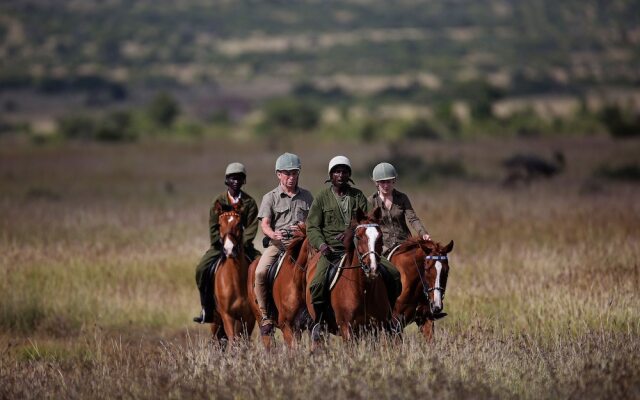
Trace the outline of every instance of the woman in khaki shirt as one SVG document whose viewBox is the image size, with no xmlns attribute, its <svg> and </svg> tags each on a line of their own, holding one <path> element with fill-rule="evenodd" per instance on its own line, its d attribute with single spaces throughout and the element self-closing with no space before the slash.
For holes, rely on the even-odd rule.
<svg viewBox="0 0 640 400">
<path fill-rule="evenodd" d="M 377 165 L 374 169 L 372 174 L 372 178 L 376 185 L 378 191 L 369 197 L 372 208 L 379 207 L 381 208 L 383 216 L 380 226 L 383 233 L 383 245 L 385 254 L 403 241 L 410 237 L 410 232 L 406 222 L 408 222 L 423 240 L 429 240 L 430 236 L 413 209 L 410 201 L 407 195 L 399 191 L 394 188 L 397 177 L 396 169 L 389 163 L 384 162 Z"/>
</svg>

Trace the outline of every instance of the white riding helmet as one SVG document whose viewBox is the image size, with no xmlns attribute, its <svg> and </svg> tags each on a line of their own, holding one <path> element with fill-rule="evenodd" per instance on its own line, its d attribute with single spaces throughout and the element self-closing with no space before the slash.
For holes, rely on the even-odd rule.
<svg viewBox="0 0 640 400">
<path fill-rule="evenodd" d="M 301 170 L 301 162 L 298 156 L 294 154 L 286 152 L 278 157 L 276 161 L 275 167 L 275 171 L 292 170 Z"/>
<path fill-rule="evenodd" d="M 397 178 L 397 172 L 392 164 L 386 162 L 382 162 L 375 166 L 372 173 L 372 179 L 377 182 L 378 181 L 388 180 Z"/>
<path fill-rule="evenodd" d="M 331 174 L 331 170 L 335 167 L 339 165 L 344 165 L 348 167 L 351 172 L 351 165 L 350 160 L 346 157 L 341 155 L 333 157 L 330 161 L 328 167 L 328 171 L 329 177 Z"/>
<path fill-rule="evenodd" d="M 246 177 L 246 170 L 244 165 L 238 162 L 234 162 L 229 164 L 226 168 L 225 172 L 225 176 L 238 173 L 244 174 Z"/>
</svg>

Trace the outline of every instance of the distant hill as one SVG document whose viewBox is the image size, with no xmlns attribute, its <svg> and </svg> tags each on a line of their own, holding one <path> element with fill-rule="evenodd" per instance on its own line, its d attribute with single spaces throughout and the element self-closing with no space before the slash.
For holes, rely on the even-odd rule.
<svg viewBox="0 0 640 400">
<path fill-rule="evenodd" d="M 244 0 L 222 1 L 200 0 L 59 0 L 22 0 L 0 4 L 0 52 L 2 58 L 1 77 L 3 82 L 21 77 L 60 77 L 94 74 L 122 82 L 151 84 L 169 81 L 188 85 L 203 82 L 244 81 L 264 76 L 296 81 L 331 77 L 338 81 L 338 75 L 371 76 L 430 76 L 433 88 L 461 79 L 482 78 L 501 86 L 517 86 L 514 90 L 526 93 L 528 84 L 548 90 L 595 83 L 636 84 L 640 81 L 640 2 L 627 0 L 596 1 L 570 0 L 436 0 L 270 1 Z"/>
</svg>

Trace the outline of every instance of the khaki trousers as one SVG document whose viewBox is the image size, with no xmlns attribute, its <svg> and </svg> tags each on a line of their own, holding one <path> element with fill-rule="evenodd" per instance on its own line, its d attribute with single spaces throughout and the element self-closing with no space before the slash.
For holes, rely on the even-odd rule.
<svg viewBox="0 0 640 400">
<path fill-rule="evenodd" d="M 254 290 L 262 316 L 267 317 L 267 277 L 268 267 L 275 262 L 280 250 L 276 245 L 269 245 L 262 255 L 258 262 L 255 273 L 255 283 Z"/>
</svg>

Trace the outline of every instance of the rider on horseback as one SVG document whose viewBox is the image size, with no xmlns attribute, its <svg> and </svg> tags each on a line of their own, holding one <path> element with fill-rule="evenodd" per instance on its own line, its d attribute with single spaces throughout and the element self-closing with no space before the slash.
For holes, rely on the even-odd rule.
<svg viewBox="0 0 640 400">
<path fill-rule="evenodd" d="M 330 161 L 328 169 L 330 187 L 319 192 L 312 204 L 307 221 L 307 233 L 310 244 L 322 254 L 318 262 L 315 274 L 310 285 L 311 301 L 313 305 L 316 318 L 314 323 L 318 324 L 323 321 L 328 303 L 328 291 L 326 277 L 330 265 L 338 260 L 344 251 L 343 234 L 358 210 L 368 211 L 368 206 L 366 198 L 360 190 L 350 186 L 351 166 L 349 159 L 343 156 L 336 156 Z M 401 283 L 399 271 L 387 260 L 381 257 L 380 262 L 387 273 L 386 285 L 389 298 L 392 308 L 398 295 L 401 291 Z"/>
<path fill-rule="evenodd" d="M 225 184 L 229 189 L 213 200 L 209 219 L 210 247 L 202 257 L 196 268 L 196 281 L 200 294 L 202 309 L 200 316 L 193 318 L 194 322 L 201 323 L 212 323 L 215 307 L 213 293 L 212 277 L 213 269 L 220 257 L 222 245 L 220 241 L 220 236 L 218 219 L 219 215 L 215 208 L 216 201 L 222 204 L 231 206 L 239 204 L 241 217 L 244 228 L 243 239 L 245 254 L 251 261 L 261 254 L 253 247 L 253 240 L 257 232 L 258 223 L 257 218 L 258 210 L 255 200 L 240 188 L 246 183 L 246 170 L 243 164 L 235 162 L 228 165 L 225 172 Z"/>
<path fill-rule="evenodd" d="M 381 207 L 383 217 L 380 223 L 380 227 L 383 233 L 383 251 L 385 255 L 396 246 L 410 237 L 410 232 L 406 222 L 408 222 L 423 240 L 429 240 L 430 236 L 415 212 L 407 195 L 399 191 L 394 188 L 397 177 L 397 173 L 393 165 L 385 162 L 379 164 L 373 169 L 372 178 L 376 185 L 377 191 L 368 198 L 372 208 Z"/>
<path fill-rule="evenodd" d="M 269 266 L 277 260 L 279 253 L 289 245 L 293 230 L 299 230 L 298 223 L 306 220 L 313 197 L 309 191 L 298 186 L 298 182 L 301 165 L 300 159 L 296 154 L 284 153 L 276 160 L 275 171 L 279 181 L 279 185 L 263 196 L 258 215 L 263 233 L 269 240 L 269 244 L 257 264 L 255 275 L 255 292 L 262 318 L 260 323 L 262 335 L 269 335 L 273 330 L 273 321 L 268 312 L 268 303 L 267 274 Z"/>
</svg>

